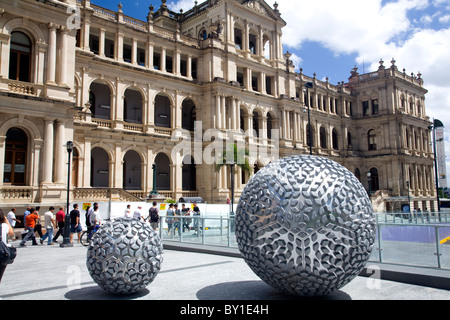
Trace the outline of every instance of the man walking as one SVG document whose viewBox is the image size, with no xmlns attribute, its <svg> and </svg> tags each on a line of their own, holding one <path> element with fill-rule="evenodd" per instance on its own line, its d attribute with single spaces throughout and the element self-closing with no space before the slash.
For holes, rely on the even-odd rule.
<svg viewBox="0 0 450 320">
<path fill-rule="evenodd" d="M 148 219 L 150 222 L 151 227 L 156 231 L 158 230 L 159 220 L 159 211 L 157 207 L 157 202 L 155 201 L 154 200 L 153 205 L 149 210 L 149 215 Z"/>
<path fill-rule="evenodd" d="M 63 210 L 65 209 L 62 207 L 61 206 L 59 210 L 56 214 L 56 218 L 58 231 L 53 239 L 53 242 L 57 242 L 56 241 L 61 234 L 63 234 L 64 230 L 65 220 L 65 213 Z"/>
<path fill-rule="evenodd" d="M 71 228 L 70 233 L 70 242 L 73 243 L 73 234 L 76 232 L 78 236 L 78 243 L 82 242 L 81 241 L 81 233 L 82 229 L 80 221 L 80 213 L 78 209 L 78 204 L 73 204 L 73 209 L 70 213 Z"/>
<path fill-rule="evenodd" d="M 41 244 L 43 244 L 44 240 L 48 238 L 48 245 L 55 245 L 52 241 L 53 237 L 53 231 L 56 226 L 55 220 L 53 218 L 53 213 L 55 208 L 52 206 L 50 206 L 49 211 L 46 212 L 44 216 L 44 222 L 46 230 L 46 232 L 40 240 Z"/>
<path fill-rule="evenodd" d="M 39 218 L 40 217 L 35 214 L 34 215 L 35 209 L 30 207 L 29 212 L 30 212 L 27 216 L 25 221 L 26 229 L 29 231 L 20 243 L 20 246 L 25 246 L 25 243 L 30 239 L 32 240 L 32 244 L 34 245 L 38 245 L 36 241 L 35 233 L 35 229 L 36 222 Z"/>
</svg>

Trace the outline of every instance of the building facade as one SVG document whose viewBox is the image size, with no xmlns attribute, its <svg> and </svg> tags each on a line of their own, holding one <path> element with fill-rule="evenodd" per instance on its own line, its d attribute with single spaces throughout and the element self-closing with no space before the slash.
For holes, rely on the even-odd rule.
<svg viewBox="0 0 450 320">
<path fill-rule="evenodd" d="M 230 196 L 231 185 L 230 166 L 224 166 L 217 172 L 215 162 L 206 159 L 218 158 L 221 144 L 235 143 L 257 152 L 250 152 L 249 161 L 254 172 L 279 157 L 308 153 L 328 157 L 345 166 L 357 176 L 370 193 L 375 210 L 399 210 L 409 197 L 411 207 L 426 210 L 436 210 L 430 122 L 425 110 L 425 90 L 421 76 L 399 71 L 393 59 L 388 67 L 381 61 L 378 71 L 360 75 L 355 67 L 347 81 L 335 85 L 295 71 L 290 56 L 282 47 L 282 28 L 286 25 L 276 4 L 272 7 L 260 0 L 208 0 L 185 12 L 171 12 L 163 0 L 160 8 L 149 7 L 147 22 L 123 15 L 121 4 L 116 12 L 99 7 L 87 0 L 0 1 L 0 170 L 4 176 L 0 183 L 0 202 L 6 206 L 31 203 L 52 204 L 65 202 L 68 174 L 70 170 L 71 198 L 89 201 L 102 200 L 144 201 L 155 187 L 164 197 L 200 196 L 208 202 L 225 202 Z M 236 167 L 234 181 L 237 200 L 251 174 Z M 75 142 L 70 169 L 65 145 L 67 141 Z"/>
</svg>

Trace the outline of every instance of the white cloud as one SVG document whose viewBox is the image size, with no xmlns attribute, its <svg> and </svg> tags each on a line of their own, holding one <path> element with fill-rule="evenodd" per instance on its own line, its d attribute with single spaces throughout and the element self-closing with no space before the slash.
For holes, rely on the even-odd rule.
<svg viewBox="0 0 450 320">
<path fill-rule="evenodd" d="M 168 3 L 167 4 L 170 9 L 171 10 L 175 12 L 179 12 L 180 9 L 183 9 L 184 12 L 189 10 L 193 8 L 195 4 L 195 0 L 180 0 L 178 1 L 171 1 Z M 203 1 L 198 1 L 198 3 L 201 3 Z"/>
<path fill-rule="evenodd" d="M 299 49 L 304 41 L 315 41 L 332 51 L 335 55 L 346 54 L 357 54 L 356 63 L 360 64 L 364 61 L 372 63 L 371 70 L 377 70 L 379 58 L 389 62 L 394 57 L 400 70 L 405 68 L 408 75 L 412 73 L 416 74 L 420 71 L 425 82 L 425 88 L 430 91 L 426 96 L 426 104 L 427 114 L 432 118 L 440 119 L 446 128 L 446 133 L 450 142 L 450 78 L 447 73 L 450 68 L 450 28 L 444 28 L 443 23 L 450 21 L 450 14 L 445 10 L 450 10 L 449 0 L 393 0 L 387 3 L 380 0 L 345 0 L 341 1 L 329 0 L 302 1 L 294 0 L 278 0 L 279 9 L 282 13 L 282 18 L 288 23 L 283 34 L 284 45 L 290 48 Z M 447 155 L 447 166 L 450 170 L 450 146 L 446 148 Z M 410 20 L 409 16 L 413 12 L 419 22 Z M 440 22 L 440 29 L 431 24 L 436 20 Z M 391 64 L 386 62 L 386 67 Z"/>
<path fill-rule="evenodd" d="M 320 43 L 324 47 L 330 50 L 337 56 L 344 54 L 357 54 L 356 63 L 372 64 L 371 70 L 377 70 L 379 58 L 389 62 L 394 57 L 400 70 L 404 68 L 408 74 L 421 72 L 425 83 L 425 87 L 429 92 L 426 97 L 427 114 L 432 118 L 440 119 L 446 128 L 446 133 L 450 142 L 450 78 L 447 74 L 450 69 L 450 28 L 447 23 L 450 22 L 450 0 L 337 0 L 277 0 L 282 17 L 288 24 L 283 30 L 283 42 L 286 50 L 293 52 L 292 60 L 296 66 L 301 66 L 303 61 L 298 52 L 304 42 L 309 41 Z M 168 4 L 172 11 L 189 10 L 195 4 L 193 0 L 176 0 Z M 447 162 L 450 175 L 450 145 L 446 150 L 448 155 Z M 386 67 L 391 64 L 386 62 Z"/>
</svg>

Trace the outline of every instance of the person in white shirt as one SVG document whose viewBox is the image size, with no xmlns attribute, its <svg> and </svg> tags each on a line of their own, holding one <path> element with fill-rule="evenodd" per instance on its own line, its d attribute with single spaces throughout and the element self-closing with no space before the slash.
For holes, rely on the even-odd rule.
<svg viewBox="0 0 450 320">
<path fill-rule="evenodd" d="M 14 208 L 13 208 L 8 212 L 7 216 L 7 219 L 11 227 L 14 229 L 16 222 L 21 223 L 21 221 L 17 219 L 15 213 L 16 209 Z M 15 240 L 15 237 L 13 233 L 12 239 Z"/>
<path fill-rule="evenodd" d="M 141 220 L 141 219 L 145 221 L 144 217 L 143 216 L 141 211 L 142 207 L 141 206 L 137 206 L 139 207 L 134 211 L 133 216 L 133 218 L 140 220 Z"/>
<path fill-rule="evenodd" d="M 46 230 L 46 234 L 40 239 L 41 245 L 47 237 L 48 239 L 48 245 L 54 245 L 54 242 L 52 241 L 53 237 L 53 231 L 55 227 L 56 229 L 56 223 L 54 219 L 53 218 L 53 212 L 55 208 L 52 205 L 49 209 L 49 211 L 45 213 L 44 217 L 44 221 Z"/>
<path fill-rule="evenodd" d="M 17 219 L 16 218 L 15 213 L 16 209 L 14 208 L 12 208 L 9 213 L 8 211 L 7 217 L 8 221 L 11 227 L 14 228 L 17 221 L 19 224 L 21 221 Z"/>
<path fill-rule="evenodd" d="M 91 226 L 93 227 L 101 224 L 101 218 L 99 209 L 98 204 L 94 203 L 94 207 L 92 213 L 90 214 L 90 218 Z"/>
<path fill-rule="evenodd" d="M 132 217 L 131 212 L 131 206 L 132 205 L 128 204 L 124 214 L 125 219 L 126 218 L 130 218 Z"/>
<path fill-rule="evenodd" d="M 14 233 L 13 229 L 10 224 L 8 220 L 5 216 L 2 210 L 0 208 L 0 227 L 2 231 L 2 235 L 1 240 L 3 242 L 8 246 L 10 246 L 7 240 L 8 236 L 12 236 Z M 2 281 L 1 280 L 7 265 L 5 264 L 1 264 L 0 262 L 0 282 Z"/>
</svg>

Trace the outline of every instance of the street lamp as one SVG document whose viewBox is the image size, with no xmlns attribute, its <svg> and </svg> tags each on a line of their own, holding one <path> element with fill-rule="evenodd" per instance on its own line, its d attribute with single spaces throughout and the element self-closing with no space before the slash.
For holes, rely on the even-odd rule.
<svg viewBox="0 0 450 320">
<path fill-rule="evenodd" d="M 368 172 L 367 173 L 368 189 L 369 199 L 371 195 L 371 182 L 372 180 L 370 171 Z"/>
<path fill-rule="evenodd" d="M 433 119 L 433 125 L 429 126 L 428 128 L 429 130 L 433 130 L 433 143 L 434 161 L 435 181 L 437 202 L 438 214 L 439 221 L 441 221 L 440 209 L 439 188 L 439 181 L 437 163 L 436 139 L 436 127 L 441 126 L 442 122 L 436 119 Z"/>
<path fill-rule="evenodd" d="M 230 163 L 231 179 L 230 177 L 231 183 L 231 205 L 230 218 L 233 218 L 234 216 L 234 206 L 233 208 L 234 202 L 234 169 L 235 165 L 233 162 L 231 165 Z"/>
<path fill-rule="evenodd" d="M 408 181 L 406 181 L 406 184 L 408 192 L 408 212 L 411 212 L 410 205 L 410 182 Z"/>
<path fill-rule="evenodd" d="M 152 165 L 153 173 L 153 189 L 150 194 L 152 196 L 157 196 L 158 194 L 158 192 L 156 188 L 156 168 L 157 168 L 156 164 L 154 164 Z"/>
<path fill-rule="evenodd" d="M 65 220 L 63 238 L 63 243 L 59 245 L 61 246 L 59 247 L 73 247 L 73 245 L 70 241 L 70 212 L 69 214 L 70 207 L 69 209 L 70 203 L 70 186 L 71 164 L 71 154 L 73 150 L 73 142 L 69 140 L 66 144 L 66 148 L 68 153 L 68 173 L 67 192 L 67 196 L 66 209 Z"/>
<path fill-rule="evenodd" d="M 308 124 L 309 142 L 308 140 L 309 145 L 310 155 L 312 155 L 312 133 L 310 117 L 310 106 L 309 89 L 312 89 L 313 87 L 313 83 L 311 82 L 306 82 L 305 84 L 306 92 L 306 96 L 308 111 Z"/>
</svg>

